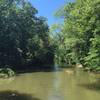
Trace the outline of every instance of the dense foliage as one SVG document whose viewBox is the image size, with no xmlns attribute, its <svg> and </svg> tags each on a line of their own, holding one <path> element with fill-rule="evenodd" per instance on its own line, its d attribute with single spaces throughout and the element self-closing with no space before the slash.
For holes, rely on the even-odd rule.
<svg viewBox="0 0 100 100">
<path fill-rule="evenodd" d="M 0 78 L 9 78 L 15 76 L 15 73 L 12 69 L 8 68 L 1 68 L 0 71 Z M 8 67 L 8 66 L 7 65 L 7 67 Z"/>
<path fill-rule="evenodd" d="M 17 69 L 33 67 L 33 69 L 35 65 L 53 64 L 53 60 L 54 56 L 53 51 L 54 53 L 53 47 L 50 43 L 49 30 L 49 28 L 44 17 L 37 17 L 37 11 L 30 3 L 25 0 L 0 0 L 0 66 L 1 66 L 5 67 L 6 65 L 11 66 L 12 66 L 13 69 Z"/>
<path fill-rule="evenodd" d="M 60 31 L 57 25 L 54 25 L 52 29 L 53 29 L 54 34 L 56 29 L 56 36 L 57 38 L 54 37 L 54 41 L 58 41 L 58 44 L 57 42 L 53 42 L 57 45 L 58 45 L 58 49 L 56 51 L 56 56 L 57 62 L 63 63 L 67 63 L 68 65 L 77 64 L 75 63 L 80 63 L 86 66 L 90 67 L 90 69 L 93 69 L 100 70 L 100 0 L 76 0 L 75 2 L 67 4 L 65 4 L 64 8 L 60 10 L 56 13 L 57 17 L 59 15 L 64 18 L 64 22 L 62 26 L 61 24 Z"/>
</svg>

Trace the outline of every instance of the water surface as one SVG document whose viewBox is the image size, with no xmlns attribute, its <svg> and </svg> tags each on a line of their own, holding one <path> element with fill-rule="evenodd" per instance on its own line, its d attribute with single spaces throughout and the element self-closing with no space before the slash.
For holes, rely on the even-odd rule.
<svg viewBox="0 0 100 100">
<path fill-rule="evenodd" d="M 14 78 L 2 80 L 0 78 L 0 100 L 100 100 L 100 90 L 95 85 L 95 84 L 97 81 L 97 80 L 94 74 L 89 73 L 81 71 L 75 71 L 71 70 L 71 72 L 67 73 L 66 68 L 65 70 L 54 72 L 37 72 L 21 74 L 22 75 L 17 76 Z"/>
</svg>

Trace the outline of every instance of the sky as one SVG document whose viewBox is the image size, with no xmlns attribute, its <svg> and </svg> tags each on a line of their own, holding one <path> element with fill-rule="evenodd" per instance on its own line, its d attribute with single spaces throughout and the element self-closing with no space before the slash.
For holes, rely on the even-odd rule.
<svg viewBox="0 0 100 100">
<path fill-rule="evenodd" d="M 38 16 L 42 16 L 47 18 L 47 21 L 49 25 L 50 26 L 55 23 L 59 23 L 60 19 L 56 19 L 58 18 L 54 17 L 54 13 L 60 8 L 64 6 L 63 5 L 66 3 L 64 2 L 72 2 L 75 0 L 29 0 L 34 7 L 38 10 Z"/>
</svg>

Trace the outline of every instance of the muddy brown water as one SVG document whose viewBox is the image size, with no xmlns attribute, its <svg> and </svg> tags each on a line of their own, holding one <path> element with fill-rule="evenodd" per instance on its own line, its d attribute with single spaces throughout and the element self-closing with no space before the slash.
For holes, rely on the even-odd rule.
<svg viewBox="0 0 100 100">
<path fill-rule="evenodd" d="M 73 71 L 72 68 L 68 74 L 69 69 L 65 69 L 61 71 L 51 72 L 37 72 L 21 74 L 18 76 L 12 78 L 6 79 L 0 79 L 0 100 L 100 100 L 100 87 L 97 87 L 96 84 L 98 81 L 94 74 L 85 72 L 79 70 L 77 71 Z"/>
</svg>

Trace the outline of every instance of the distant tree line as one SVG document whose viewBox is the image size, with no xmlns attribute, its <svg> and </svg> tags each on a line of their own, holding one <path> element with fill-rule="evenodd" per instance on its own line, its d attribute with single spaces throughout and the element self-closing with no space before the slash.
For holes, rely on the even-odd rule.
<svg viewBox="0 0 100 100">
<path fill-rule="evenodd" d="M 24 0 L 0 0 L 0 67 L 10 67 L 13 69 L 20 69 L 31 68 L 31 66 L 34 70 L 35 66 L 41 66 L 51 64 L 55 63 L 54 62 L 54 46 L 50 43 L 49 28 L 44 17 L 37 17 L 37 15 L 36 15 L 38 12 L 28 1 Z"/>
</svg>

